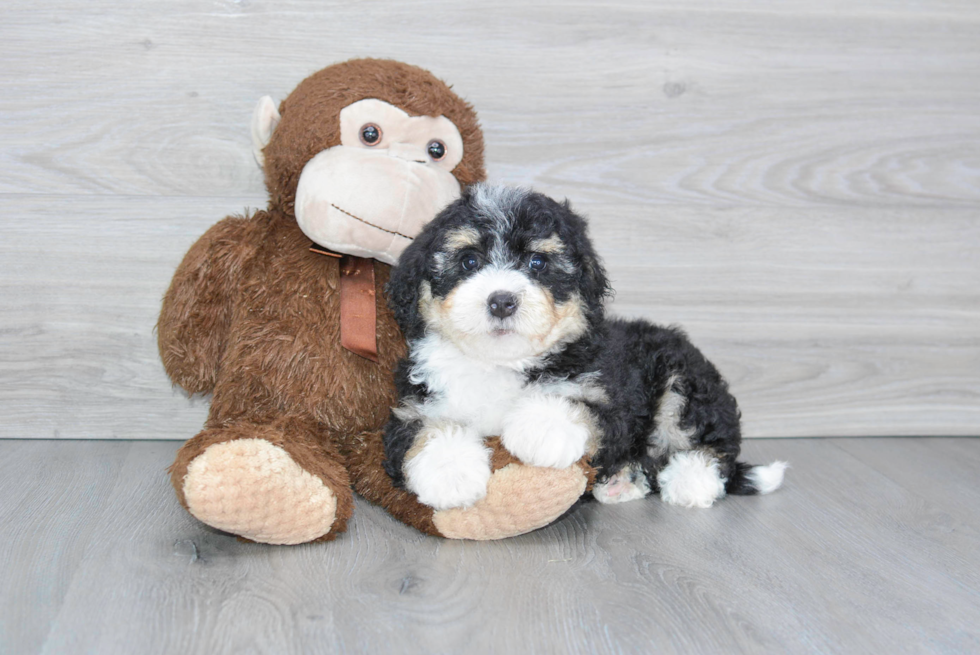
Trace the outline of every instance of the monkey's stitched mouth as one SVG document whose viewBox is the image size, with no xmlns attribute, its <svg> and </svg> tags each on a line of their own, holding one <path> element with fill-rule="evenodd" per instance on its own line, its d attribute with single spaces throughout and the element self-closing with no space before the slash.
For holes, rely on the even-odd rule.
<svg viewBox="0 0 980 655">
<path fill-rule="evenodd" d="M 381 231 L 414 241 L 414 238 L 403 234 L 396 231 L 390 230 L 374 224 L 355 215 L 332 203 L 331 206 L 337 210 L 364 224 Z"/>
</svg>

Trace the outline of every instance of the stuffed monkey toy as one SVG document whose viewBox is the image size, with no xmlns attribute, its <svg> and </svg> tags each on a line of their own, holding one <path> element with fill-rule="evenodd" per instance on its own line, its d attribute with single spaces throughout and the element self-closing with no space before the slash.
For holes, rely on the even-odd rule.
<svg viewBox="0 0 980 655">
<path fill-rule="evenodd" d="M 493 470 L 486 497 L 471 507 L 437 511 L 419 503 L 411 493 L 394 486 L 385 472 L 381 434 L 395 400 L 393 370 L 406 347 L 384 297 L 390 266 L 423 225 L 460 194 L 461 187 L 484 179 L 482 135 L 473 108 L 427 71 L 395 61 L 364 59 L 333 65 L 306 78 L 277 109 L 269 97 L 259 103 L 251 124 L 257 159 L 264 165 L 269 201 L 267 209 L 222 220 L 207 231 L 185 255 L 166 294 L 158 324 L 159 351 L 169 377 L 189 393 L 211 393 L 211 406 L 205 428 L 182 446 L 169 472 L 180 504 L 205 524 L 255 542 L 286 544 L 331 540 L 344 531 L 353 510 L 352 489 L 425 533 L 454 538 L 489 539 L 518 535 L 549 523 L 566 511 L 590 485 L 594 472 L 584 463 L 562 470 L 524 466 L 491 439 Z"/>
</svg>

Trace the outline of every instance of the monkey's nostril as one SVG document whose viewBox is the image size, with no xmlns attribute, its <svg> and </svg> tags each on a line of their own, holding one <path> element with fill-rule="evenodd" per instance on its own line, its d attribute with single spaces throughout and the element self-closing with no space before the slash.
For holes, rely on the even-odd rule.
<svg viewBox="0 0 980 655">
<path fill-rule="evenodd" d="M 506 318 L 512 315 L 516 312 L 518 305 L 518 299 L 513 293 L 502 291 L 497 291 L 490 295 L 487 302 L 490 313 L 494 316 L 501 319 Z"/>
</svg>

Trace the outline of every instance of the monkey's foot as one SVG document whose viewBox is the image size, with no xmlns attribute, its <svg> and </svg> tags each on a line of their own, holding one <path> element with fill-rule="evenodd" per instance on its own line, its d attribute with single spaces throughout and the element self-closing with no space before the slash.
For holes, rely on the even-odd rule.
<svg viewBox="0 0 980 655">
<path fill-rule="evenodd" d="M 210 445 L 187 465 L 182 488 L 187 508 L 193 516 L 210 526 L 257 542 L 273 544 L 297 544 L 315 540 L 327 534 L 334 524 L 337 510 L 337 496 L 320 478 L 306 471 L 282 448 L 264 439 L 244 438 Z"/>
<path fill-rule="evenodd" d="M 517 462 L 512 462 L 494 471 L 487 487 L 487 495 L 471 507 L 434 511 L 433 522 L 440 534 L 448 538 L 482 540 L 499 539 L 526 533 L 549 524 L 566 512 L 582 495 L 587 487 L 589 476 L 584 467 L 576 464 L 564 469 L 536 467 Z"/>
<path fill-rule="evenodd" d="M 381 431 L 363 433 L 357 437 L 350 461 L 352 478 L 358 493 L 388 510 L 394 517 L 428 534 L 457 539 L 487 540 L 511 537 L 535 530 L 551 523 L 570 509 L 594 481 L 596 471 L 587 464 L 587 457 L 565 469 L 530 466 L 522 463 L 505 449 L 496 436 L 486 441 L 491 450 L 491 475 L 485 496 L 470 507 L 435 511 L 432 507 L 420 503 L 414 494 L 402 488 L 395 487 L 383 467 L 384 455 Z"/>
</svg>

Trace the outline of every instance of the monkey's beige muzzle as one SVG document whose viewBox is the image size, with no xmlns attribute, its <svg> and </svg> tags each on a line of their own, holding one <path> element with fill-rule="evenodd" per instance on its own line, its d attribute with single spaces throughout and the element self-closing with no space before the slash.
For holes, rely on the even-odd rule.
<svg viewBox="0 0 980 655">
<path fill-rule="evenodd" d="M 321 152 L 306 164 L 299 180 L 295 204 L 296 219 L 302 231 L 315 243 L 335 251 L 395 264 L 401 253 L 428 222 L 444 208 L 460 196 L 460 187 L 455 177 L 443 168 L 404 157 L 403 151 L 336 146 Z"/>
</svg>

